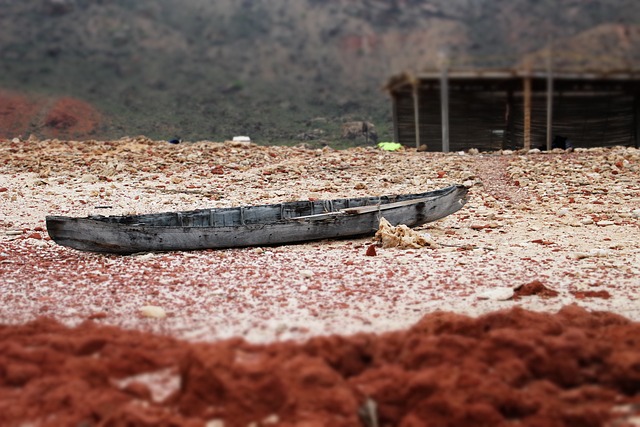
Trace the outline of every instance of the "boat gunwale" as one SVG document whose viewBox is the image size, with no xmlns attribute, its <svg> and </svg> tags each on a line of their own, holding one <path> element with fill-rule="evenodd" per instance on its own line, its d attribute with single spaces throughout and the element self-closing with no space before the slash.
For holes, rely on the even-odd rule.
<svg viewBox="0 0 640 427">
<path fill-rule="evenodd" d="M 311 215 L 304 215 L 288 217 L 281 217 L 277 219 L 246 223 L 242 218 L 245 210 L 254 209 L 284 209 L 288 206 L 295 206 L 302 201 L 296 201 L 258 205 L 246 205 L 216 208 L 207 208 L 184 211 L 176 211 L 131 215 L 91 215 L 84 217 L 77 217 L 58 215 L 50 215 L 46 217 L 47 221 L 51 220 L 62 221 L 90 221 L 108 226 L 123 227 L 134 229 L 165 229 L 174 228 L 179 229 L 192 228 L 199 229 L 208 228 L 221 230 L 225 228 L 235 229 L 240 226 L 260 228 L 260 226 L 271 224 L 284 224 L 303 221 L 320 221 L 337 217 L 348 216 L 352 217 L 358 215 L 426 202 L 448 195 L 459 189 L 467 189 L 461 185 L 452 185 L 443 188 L 426 192 L 408 194 L 373 196 L 350 198 L 322 199 L 308 202 L 331 205 L 335 203 L 357 203 L 374 199 L 378 200 L 378 204 L 367 204 Z M 153 220 L 160 220 L 164 218 L 189 218 L 196 215 L 203 214 L 223 213 L 224 212 L 231 213 L 240 212 L 241 219 L 240 223 L 225 225 L 192 225 L 176 224 L 154 225 Z M 133 223 L 124 222 L 138 218 L 145 222 Z M 372 208 L 364 212 L 353 211 L 362 208 Z M 405 199 L 398 201 L 393 201 L 399 198 Z"/>
</svg>

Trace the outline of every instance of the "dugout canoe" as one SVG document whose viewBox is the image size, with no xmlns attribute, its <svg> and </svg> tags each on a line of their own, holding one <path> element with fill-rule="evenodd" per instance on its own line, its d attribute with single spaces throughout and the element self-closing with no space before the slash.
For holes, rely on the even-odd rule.
<svg viewBox="0 0 640 427">
<path fill-rule="evenodd" d="M 182 251 L 288 244 L 316 240 L 372 235 L 378 228 L 380 218 L 384 217 L 393 225 L 403 224 L 414 227 L 443 218 L 459 210 L 467 202 L 467 187 L 456 185 L 433 191 L 403 195 L 288 202 L 276 204 L 205 209 L 188 211 L 119 216 L 94 215 L 86 217 L 46 216 L 47 230 L 52 240 L 61 245 L 84 251 L 121 254 L 144 252 Z"/>
</svg>

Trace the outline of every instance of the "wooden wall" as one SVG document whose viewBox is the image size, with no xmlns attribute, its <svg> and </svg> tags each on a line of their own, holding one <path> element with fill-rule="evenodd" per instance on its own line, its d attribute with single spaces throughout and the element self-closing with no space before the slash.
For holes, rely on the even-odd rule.
<svg viewBox="0 0 640 427">
<path fill-rule="evenodd" d="M 521 78 L 497 83 L 493 82 L 461 85 L 452 84 L 449 95 L 450 151 L 458 151 L 476 148 L 483 152 L 504 149 L 521 149 L 524 144 L 524 104 Z M 583 86 L 560 84 L 558 92 L 554 95 L 553 118 L 553 135 L 561 135 L 570 139 L 575 147 L 600 147 L 620 145 L 630 146 L 638 144 L 637 134 L 640 130 L 640 104 L 635 88 L 615 86 L 602 88 L 594 91 L 592 85 Z M 428 151 L 442 151 L 442 137 L 440 95 L 438 83 L 434 81 L 421 84 L 418 91 L 420 118 L 420 145 L 426 144 Z M 416 140 L 413 91 L 410 84 L 395 88 L 392 93 L 393 101 L 395 134 L 397 141 L 408 147 L 416 147 Z M 544 81 L 537 81 L 532 98 L 531 148 L 546 148 L 546 95 L 544 91 Z"/>
</svg>

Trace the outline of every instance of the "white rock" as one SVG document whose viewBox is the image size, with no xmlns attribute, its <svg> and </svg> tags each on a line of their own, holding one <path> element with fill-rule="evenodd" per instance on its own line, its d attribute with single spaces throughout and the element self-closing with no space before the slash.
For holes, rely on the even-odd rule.
<svg viewBox="0 0 640 427">
<path fill-rule="evenodd" d="M 591 251 L 587 252 L 579 252 L 572 254 L 572 258 L 577 260 L 586 258 L 595 257 L 606 257 L 610 255 L 612 253 L 608 250 L 604 249 L 592 249 Z"/>
<path fill-rule="evenodd" d="M 637 210 L 632 211 L 632 217 L 637 219 L 640 218 L 640 209 L 635 209 Z"/>
<path fill-rule="evenodd" d="M 536 148 L 532 149 L 531 148 L 528 152 L 528 154 L 538 154 L 542 151 L 540 149 Z"/>
<path fill-rule="evenodd" d="M 250 142 L 251 140 L 249 136 L 234 136 L 233 139 L 234 142 Z"/>
<path fill-rule="evenodd" d="M 280 421 L 279 416 L 276 414 L 272 414 L 266 417 L 262 420 L 262 424 L 268 425 L 271 424 L 278 424 Z"/>
<path fill-rule="evenodd" d="M 598 222 L 595 224 L 602 227 L 609 226 L 616 224 L 612 221 L 608 220 L 603 220 Z"/>
<path fill-rule="evenodd" d="M 314 275 L 313 271 L 309 270 L 301 270 L 300 273 L 301 276 L 305 278 L 310 278 L 314 276 Z"/>
<path fill-rule="evenodd" d="M 99 178 L 97 176 L 90 174 L 86 174 L 81 177 L 81 181 L 87 183 L 94 183 L 98 182 Z"/>
<path fill-rule="evenodd" d="M 154 318 L 162 318 L 166 317 L 166 312 L 162 307 L 150 305 L 146 305 L 148 306 L 144 306 L 139 309 L 141 315 L 145 317 Z"/>
<path fill-rule="evenodd" d="M 570 212 L 571 211 L 567 208 L 562 208 L 557 211 L 557 212 L 559 216 L 565 216 L 569 214 Z"/>
<path fill-rule="evenodd" d="M 496 288 L 485 291 L 481 293 L 477 296 L 479 299 L 488 300 L 501 301 L 505 301 L 509 300 L 513 297 L 514 293 L 513 288 L 509 288 L 505 287 L 506 288 Z"/>
</svg>

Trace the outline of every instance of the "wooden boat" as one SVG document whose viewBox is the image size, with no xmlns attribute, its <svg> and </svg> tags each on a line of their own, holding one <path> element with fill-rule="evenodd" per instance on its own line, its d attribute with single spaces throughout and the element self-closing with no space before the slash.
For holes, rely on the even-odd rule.
<svg viewBox="0 0 640 427">
<path fill-rule="evenodd" d="M 459 210 L 467 200 L 467 188 L 460 186 L 452 186 L 435 191 L 405 195 L 290 202 L 266 205 L 204 209 L 190 211 L 120 216 L 109 216 L 95 215 L 82 218 L 59 216 L 47 216 L 46 222 L 49 235 L 58 244 L 84 251 L 124 254 L 141 252 L 178 251 L 287 244 L 315 240 L 370 235 L 374 234 L 378 227 L 380 217 L 387 219 L 392 225 L 405 224 L 412 227 L 440 219 Z"/>
</svg>

